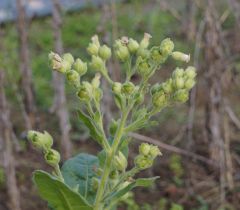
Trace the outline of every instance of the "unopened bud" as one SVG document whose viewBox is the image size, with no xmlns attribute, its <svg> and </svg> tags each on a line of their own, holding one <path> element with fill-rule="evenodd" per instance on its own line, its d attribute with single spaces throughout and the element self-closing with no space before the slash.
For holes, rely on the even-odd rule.
<svg viewBox="0 0 240 210">
<path fill-rule="evenodd" d="M 149 75 L 149 74 L 151 70 L 151 65 L 148 63 L 147 59 L 145 59 L 143 60 L 140 56 L 139 59 L 137 61 L 137 70 L 139 73 L 143 78 L 148 75 Z"/>
<path fill-rule="evenodd" d="M 48 132 L 44 131 L 44 133 L 43 133 L 36 131 L 30 130 L 32 131 L 29 131 L 27 136 L 29 141 L 31 141 L 32 145 L 38 149 L 42 149 L 46 150 L 50 148 L 51 148 L 52 144 L 53 146 L 53 141 L 52 137 Z"/>
<path fill-rule="evenodd" d="M 125 171 L 125 170 L 127 166 L 127 160 L 125 156 L 124 156 L 122 152 L 119 152 L 118 155 L 115 156 L 114 159 L 113 163 L 115 168 L 120 171 Z"/>
<path fill-rule="evenodd" d="M 162 84 L 162 88 L 164 91 L 164 92 L 168 94 L 172 92 L 173 90 L 173 86 L 172 88 L 173 85 L 172 84 L 173 82 L 171 78 L 169 79 L 165 82 Z"/>
<path fill-rule="evenodd" d="M 122 85 L 122 84 L 118 82 L 114 82 L 112 86 L 112 90 L 114 94 L 120 94 L 121 93 Z"/>
<path fill-rule="evenodd" d="M 178 51 L 176 51 L 171 54 L 174 59 L 179 61 L 188 62 L 190 61 L 190 55 L 188 55 Z"/>
<path fill-rule="evenodd" d="M 192 66 L 190 66 L 186 68 L 185 72 L 185 76 L 190 79 L 194 79 L 196 76 L 196 68 Z"/>
<path fill-rule="evenodd" d="M 101 71 L 100 72 L 104 70 L 105 65 L 104 62 L 100 57 L 93 55 L 92 58 L 92 62 L 91 60 L 90 66 L 91 66 L 93 70 L 97 71 Z"/>
<path fill-rule="evenodd" d="M 170 38 L 167 38 L 163 40 L 160 45 L 160 50 L 162 54 L 163 55 L 167 56 L 171 54 L 174 48 L 174 44 L 171 40 Z"/>
<path fill-rule="evenodd" d="M 173 75 L 172 73 L 173 78 L 177 78 L 185 76 L 184 75 L 184 69 L 180 68 L 176 68 L 173 73 Z"/>
<path fill-rule="evenodd" d="M 78 72 L 77 72 L 74 70 L 69 70 L 68 72 L 67 70 L 66 77 L 70 84 L 71 84 L 77 87 L 80 83 L 80 78 Z"/>
<path fill-rule="evenodd" d="M 128 44 L 128 48 L 131 54 L 132 52 L 133 54 L 136 53 L 139 47 L 139 45 L 137 41 L 131 38 L 130 37 Z"/>
<path fill-rule="evenodd" d="M 89 46 L 87 47 L 87 51 L 90 55 L 94 55 L 97 56 L 98 54 L 99 47 L 96 45 L 92 43 L 89 43 Z"/>
<path fill-rule="evenodd" d="M 155 107 L 160 108 L 164 107 L 164 105 L 165 107 L 167 103 L 167 99 L 165 93 L 162 91 L 158 91 L 160 92 L 156 92 L 152 97 L 152 103 Z"/>
<path fill-rule="evenodd" d="M 65 73 L 61 71 L 62 69 L 61 70 L 62 64 L 62 58 L 57 54 L 58 53 L 50 52 L 48 56 L 50 65 L 50 67 L 54 70 L 60 71 L 61 73 Z"/>
<path fill-rule="evenodd" d="M 163 155 L 162 154 L 157 146 L 151 145 L 150 148 L 151 146 L 150 150 L 149 155 L 150 153 L 151 158 L 154 159 L 159 155 Z"/>
<path fill-rule="evenodd" d="M 120 46 L 115 52 L 116 55 L 118 59 L 119 59 L 123 62 L 127 60 L 128 59 L 130 55 L 127 47 L 125 46 Z"/>
<path fill-rule="evenodd" d="M 147 143 L 142 143 L 139 147 L 139 153 L 145 156 L 147 156 L 149 154 L 151 147 L 152 146 Z"/>
<path fill-rule="evenodd" d="M 194 79 L 187 79 L 184 84 L 184 87 L 188 90 L 190 90 L 195 84 L 196 83 Z"/>
<path fill-rule="evenodd" d="M 182 89 L 184 86 L 184 81 L 183 77 L 176 77 L 178 78 L 174 78 L 173 83 L 175 88 L 178 89 Z"/>
<path fill-rule="evenodd" d="M 98 73 L 94 75 L 96 76 L 93 78 L 91 83 L 93 88 L 97 89 L 100 85 L 100 82 L 101 74 Z"/>
<path fill-rule="evenodd" d="M 53 149 L 51 149 L 47 151 L 44 156 L 46 163 L 54 167 L 55 166 L 59 164 L 61 157 L 60 159 L 60 155 L 59 152 Z"/>
<path fill-rule="evenodd" d="M 85 101 L 89 101 L 91 99 L 92 95 L 92 88 L 91 84 L 90 84 L 87 82 L 83 82 L 83 86 L 82 84 L 77 94 L 80 100 Z"/>
<path fill-rule="evenodd" d="M 71 70 L 71 66 L 70 62 L 66 61 L 68 60 L 63 60 L 62 63 L 61 68 L 57 71 L 64 73 L 65 73 L 70 70 Z"/>
<path fill-rule="evenodd" d="M 174 97 L 174 99 L 175 101 L 183 103 L 187 101 L 189 96 L 189 94 L 187 90 L 184 89 L 180 90 L 176 91 L 176 92 L 173 97 Z"/>
<path fill-rule="evenodd" d="M 139 155 L 135 158 L 134 163 L 135 161 L 135 166 L 140 169 L 142 169 L 140 170 L 146 169 L 151 167 L 153 163 L 153 160 L 152 159 L 147 157 L 143 155 Z"/>
<path fill-rule="evenodd" d="M 99 56 L 104 60 L 108 60 L 111 56 L 111 49 L 105 45 L 104 45 L 100 47 L 99 50 Z"/>
<path fill-rule="evenodd" d="M 74 59 L 72 55 L 69 53 L 65 53 L 63 56 L 63 60 L 66 61 L 71 65 L 74 63 Z"/>
<path fill-rule="evenodd" d="M 122 93 L 124 93 L 126 95 L 130 95 L 134 92 L 135 88 L 135 85 L 131 82 L 127 82 L 122 85 L 122 90 L 121 88 Z"/>
<path fill-rule="evenodd" d="M 87 71 L 87 63 L 83 62 L 82 60 L 78 58 L 79 59 L 76 59 L 75 63 L 73 65 L 73 69 L 78 72 L 80 76 L 84 75 Z"/>
<path fill-rule="evenodd" d="M 150 57 L 153 62 L 157 64 L 161 64 L 165 62 L 167 58 L 167 56 L 166 56 L 160 52 L 160 48 L 158 47 L 153 47 L 150 52 Z"/>
<path fill-rule="evenodd" d="M 152 38 L 152 36 L 150 34 L 146 33 L 144 33 L 144 36 L 140 43 L 140 48 L 146 49 L 149 45 L 150 38 Z"/>
</svg>

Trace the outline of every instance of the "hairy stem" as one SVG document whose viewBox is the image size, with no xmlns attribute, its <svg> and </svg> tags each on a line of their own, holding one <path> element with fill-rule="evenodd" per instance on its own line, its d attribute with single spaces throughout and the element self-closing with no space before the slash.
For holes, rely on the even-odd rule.
<svg viewBox="0 0 240 210">
<path fill-rule="evenodd" d="M 96 197 L 94 208 L 96 210 L 102 210 L 103 207 L 101 203 L 104 193 L 110 172 L 111 172 L 111 169 L 112 161 L 116 153 L 121 139 L 124 131 L 124 127 L 126 122 L 129 111 L 124 111 L 121 120 L 117 130 L 112 147 L 110 151 L 107 151 L 107 155 L 103 173 L 101 180 Z"/>
</svg>

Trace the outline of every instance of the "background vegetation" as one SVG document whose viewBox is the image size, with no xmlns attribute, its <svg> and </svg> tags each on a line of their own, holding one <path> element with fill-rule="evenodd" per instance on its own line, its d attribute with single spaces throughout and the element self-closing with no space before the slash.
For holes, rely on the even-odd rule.
<svg viewBox="0 0 240 210">
<path fill-rule="evenodd" d="M 132 148 L 131 155 L 135 156 L 139 142 L 146 141 L 159 145 L 163 154 L 152 168 L 143 173 L 161 176 L 154 188 L 135 191 L 132 199 L 123 202 L 122 209 L 167 210 L 216 210 L 225 209 L 236 210 L 240 208 L 240 119 L 239 93 L 240 49 L 240 3 L 236 0 L 181 0 L 130 0 L 119 3 L 112 1 L 103 2 L 100 6 L 88 6 L 80 10 L 72 12 L 61 12 L 61 41 L 63 45 L 64 52 L 71 52 L 74 56 L 89 60 L 85 49 L 91 37 L 96 33 L 106 43 L 110 43 L 115 39 L 125 35 L 140 40 L 144 32 L 148 32 L 153 36 L 152 43 L 157 45 L 163 38 L 170 37 L 176 44 L 176 49 L 192 55 L 191 63 L 198 68 L 197 87 L 192 91 L 190 101 L 186 104 L 173 109 L 169 108 L 163 111 L 158 117 L 159 124 L 153 129 L 146 128 L 141 134 L 133 134 Z M 43 18 L 25 19 L 25 25 L 22 31 L 27 33 L 26 43 L 29 54 L 29 68 L 32 73 L 32 87 L 34 99 L 34 109 L 29 109 L 24 93 L 24 88 L 22 82 L 26 76 L 21 69 L 21 64 L 26 63 L 21 54 L 22 45 L 21 21 L 2 23 L 0 30 L 0 68 L 4 75 L 4 79 L 0 80 L 2 91 L 6 96 L 7 105 L 0 101 L 0 210 L 15 210 L 12 203 L 11 197 L 15 195 L 9 188 L 9 174 L 14 169 L 17 193 L 20 198 L 20 208 L 24 210 L 40 210 L 47 209 L 46 204 L 39 198 L 31 181 L 31 174 L 34 169 L 47 167 L 39 155 L 35 153 L 26 140 L 26 131 L 29 127 L 26 118 L 30 118 L 30 126 L 39 130 L 48 130 L 55 138 L 55 147 L 63 149 L 61 145 L 61 131 L 59 127 L 59 116 L 51 111 L 55 94 L 51 71 L 48 65 L 48 53 L 55 48 L 56 39 L 54 38 L 53 19 L 51 15 Z M 80 151 L 88 151 L 94 155 L 99 147 L 89 140 L 88 132 L 77 117 L 75 110 L 77 102 L 72 94 L 71 87 L 66 85 L 66 101 L 71 127 L 70 134 L 72 156 Z M 162 81 L 169 76 L 175 62 L 171 59 L 157 76 L 153 78 L 152 83 Z M 106 120 L 115 114 L 115 108 L 106 96 L 104 101 L 105 105 Z M 111 73 L 116 79 L 120 79 L 121 73 L 115 60 L 111 60 Z M 13 161 L 6 160 L 10 153 Z M 10 132 L 10 137 L 5 133 Z"/>
</svg>

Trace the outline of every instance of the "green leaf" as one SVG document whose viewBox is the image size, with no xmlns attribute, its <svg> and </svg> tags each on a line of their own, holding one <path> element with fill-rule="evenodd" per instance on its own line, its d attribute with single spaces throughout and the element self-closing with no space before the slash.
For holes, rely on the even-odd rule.
<svg viewBox="0 0 240 210">
<path fill-rule="evenodd" d="M 89 129 L 91 137 L 95 140 L 101 145 L 102 145 L 103 139 L 103 138 L 100 131 L 98 129 L 95 124 L 91 119 L 91 118 L 84 114 L 82 111 L 78 110 L 78 114 L 80 118 L 88 129 Z"/>
<path fill-rule="evenodd" d="M 95 199 L 96 193 L 97 192 L 92 191 L 91 185 L 91 181 L 93 177 L 97 177 L 94 169 L 97 169 L 99 166 L 99 162 L 97 157 L 93 155 L 82 153 L 81 153 L 65 162 L 61 170 L 66 184 L 72 188 L 77 190 L 89 203 L 93 203 Z"/>
<path fill-rule="evenodd" d="M 93 209 L 82 196 L 68 187 L 67 185 L 60 181 L 55 177 L 46 172 L 38 170 L 34 172 L 33 179 L 38 189 L 40 195 L 44 200 L 48 201 L 49 205 L 55 210 L 80 210 L 78 209 L 85 210 L 93 210 Z"/>
<path fill-rule="evenodd" d="M 152 186 L 155 180 L 159 178 L 160 177 L 154 177 L 150 178 L 140 178 L 135 180 L 131 183 L 125 187 L 116 192 L 112 193 L 109 197 L 107 197 L 106 201 L 109 202 L 116 202 L 123 196 L 134 188 L 137 187 L 147 187 Z"/>
</svg>

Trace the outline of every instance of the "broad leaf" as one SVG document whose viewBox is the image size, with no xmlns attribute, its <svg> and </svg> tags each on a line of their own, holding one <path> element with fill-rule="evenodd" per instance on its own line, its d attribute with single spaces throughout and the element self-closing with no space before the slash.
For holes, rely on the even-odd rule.
<svg viewBox="0 0 240 210">
<path fill-rule="evenodd" d="M 66 161 L 63 166 L 61 170 L 66 184 L 70 186 L 72 188 L 77 190 L 84 198 L 88 200 L 89 203 L 93 203 L 95 198 L 96 192 L 92 191 L 91 185 L 91 181 L 94 176 L 96 177 L 96 175 L 94 169 L 97 169 L 99 166 L 98 158 L 95 156 L 88 154 L 82 153 Z"/>
<path fill-rule="evenodd" d="M 116 192 L 114 192 L 108 197 L 107 198 L 107 202 L 114 202 L 118 200 L 123 196 L 134 188 L 137 187 L 147 187 L 152 186 L 155 180 L 159 178 L 160 177 L 154 177 L 150 178 L 140 178 L 135 180 L 131 183 L 125 187 Z"/>
<path fill-rule="evenodd" d="M 49 205 L 55 210 L 77 210 L 81 209 L 82 210 L 93 210 L 93 209 L 81 195 L 71 189 L 65 184 L 46 172 L 38 170 L 34 172 L 33 179 L 38 189 L 40 195 L 44 200 L 48 201 Z"/>
</svg>

